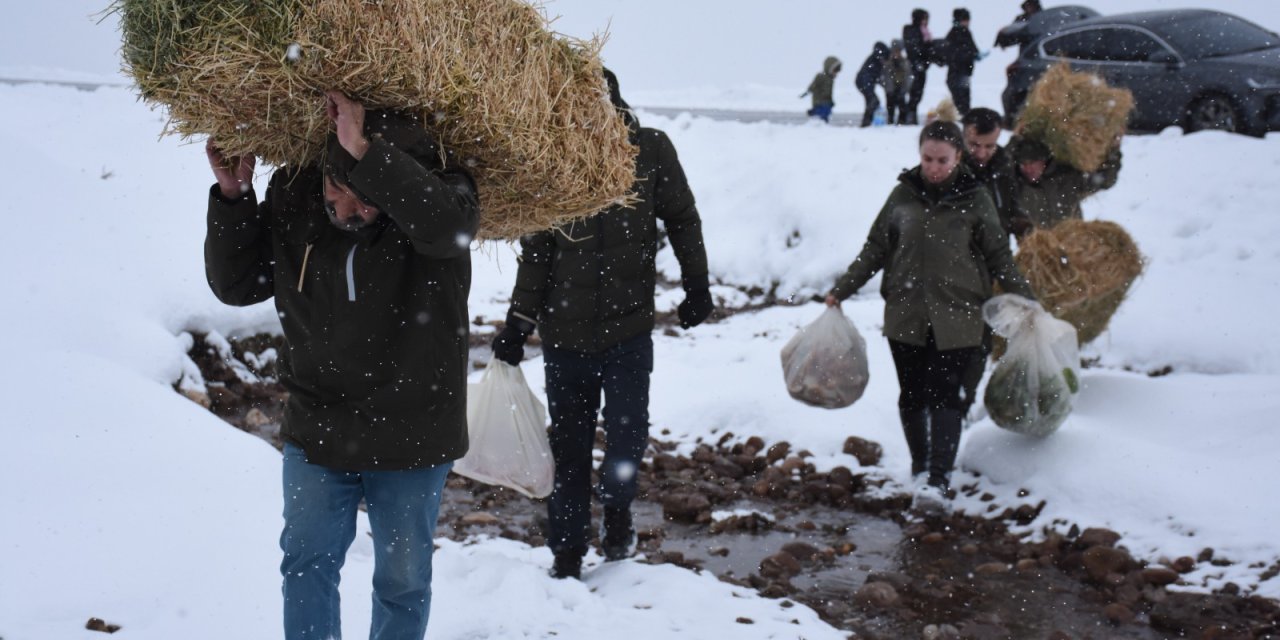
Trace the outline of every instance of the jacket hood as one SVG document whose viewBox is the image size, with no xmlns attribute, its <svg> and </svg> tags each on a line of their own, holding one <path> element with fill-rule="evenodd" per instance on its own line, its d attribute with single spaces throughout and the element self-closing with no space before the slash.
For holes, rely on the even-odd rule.
<svg viewBox="0 0 1280 640">
<path fill-rule="evenodd" d="M 888 58 L 891 52 L 889 46 L 882 42 L 879 41 L 875 43 L 873 50 L 873 57 L 883 60 Z"/>
<path fill-rule="evenodd" d="M 829 75 L 832 75 L 839 71 L 842 65 L 841 61 L 836 56 L 829 56 L 824 61 L 823 68 L 823 72 Z"/>
</svg>

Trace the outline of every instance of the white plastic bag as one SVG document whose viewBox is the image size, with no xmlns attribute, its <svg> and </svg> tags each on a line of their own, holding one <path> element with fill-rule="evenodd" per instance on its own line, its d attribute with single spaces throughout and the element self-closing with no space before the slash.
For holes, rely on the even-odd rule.
<svg viewBox="0 0 1280 640">
<path fill-rule="evenodd" d="M 830 307 L 813 322 L 799 331 L 782 349 L 781 358 L 788 392 L 793 398 L 814 406 L 826 408 L 840 408 L 850 406 L 861 397 L 869 381 L 869 373 L 865 341 L 852 322 L 836 307 Z"/>
<path fill-rule="evenodd" d="M 984 318 L 996 333 L 1009 339 L 1007 350 L 997 364 L 987 385 L 984 400 L 989 414 L 998 426 L 1015 432 L 1042 437 L 1054 433 L 1072 411 L 1074 395 L 1079 392 L 1079 374 L 1080 362 L 1076 329 L 1071 324 L 1053 317 L 1037 302 L 1012 294 L 1003 294 L 988 300 L 983 307 Z"/>
<path fill-rule="evenodd" d="M 529 387 L 520 368 L 492 358 L 480 382 L 468 385 L 467 414 L 470 447 L 467 454 L 455 463 L 452 471 L 480 482 L 508 487 L 532 498 L 542 498 L 550 494 L 554 483 L 554 464 L 546 429 L 546 409 Z"/>
</svg>

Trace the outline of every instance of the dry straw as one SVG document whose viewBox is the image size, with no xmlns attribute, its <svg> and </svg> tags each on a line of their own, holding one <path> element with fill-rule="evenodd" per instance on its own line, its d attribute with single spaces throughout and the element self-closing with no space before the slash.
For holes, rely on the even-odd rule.
<svg viewBox="0 0 1280 640">
<path fill-rule="evenodd" d="M 626 127 L 609 102 L 598 56 L 602 40 L 577 41 L 555 35 L 540 7 L 516 0 L 118 0 L 112 7 L 122 15 L 124 63 L 146 101 L 167 107 L 170 121 L 165 131 L 185 137 L 212 135 L 228 155 L 253 154 L 276 166 L 309 164 L 319 160 L 329 128 L 320 92 L 337 88 L 372 108 L 396 109 L 420 114 L 426 127 L 469 169 L 479 185 L 482 204 L 481 238 L 512 238 L 579 218 L 630 199 L 636 152 Z"/>
<path fill-rule="evenodd" d="M 1020 241 L 1016 261 L 1043 306 L 1053 315 L 1072 324 L 1077 330 L 1080 345 L 1090 342 L 1104 331 L 1133 283 L 1143 272 L 1144 260 L 1130 235 L 1114 222 L 1067 220 L 1049 229 L 1038 229 Z"/>
<path fill-rule="evenodd" d="M 1117 137 L 1125 132 L 1134 101 L 1130 90 L 1109 87 L 1099 76 L 1072 71 L 1067 63 L 1061 63 L 1049 69 L 1034 86 L 1021 113 L 1016 130 L 1020 135 L 1043 142 L 1056 158 L 1086 172 L 1096 171 L 1102 166 Z"/>
</svg>

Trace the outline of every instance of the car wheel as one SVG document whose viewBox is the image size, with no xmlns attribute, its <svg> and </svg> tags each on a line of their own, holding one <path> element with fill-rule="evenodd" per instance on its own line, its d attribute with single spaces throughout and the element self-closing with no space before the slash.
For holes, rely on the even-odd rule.
<svg viewBox="0 0 1280 640">
<path fill-rule="evenodd" d="M 1234 107 L 1226 97 L 1217 95 L 1210 95 L 1198 99 L 1187 108 L 1185 131 L 1190 132 L 1205 130 L 1218 130 L 1232 132 L 1238 132 L 1240 123 Z"/>
</svg>

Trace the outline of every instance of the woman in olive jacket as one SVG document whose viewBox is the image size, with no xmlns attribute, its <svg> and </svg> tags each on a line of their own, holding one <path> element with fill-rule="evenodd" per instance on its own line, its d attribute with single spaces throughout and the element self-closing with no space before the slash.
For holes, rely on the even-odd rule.
<svg viewBox="0 0 1280 640">
<path fill-rule="evenodd" d="M 952 122 L 936 121 L 924 128 L 920 140 L 920 165 L 899 175 L 899 181 L 873 224 L 862 251 L 826 297 L 827 306 L 837 306 L 883 270 L 881 293 L 885 301 L 884 335 L 888 338 L 900 385 L 899 410 L 912 460 L 912 476 L 929 475 L 918 497 L 937 506 L 946 495 L 959 444 L 962 421 L 962 373 L 971 359 L 979 356 L 983 332 L 982 304 L 991 297 L 993 276 L 1009 292 L 1032 297 L 1029 286 L 1016 267 L 990 194 L 961 162 L 964 146 L 961 130 Z"/>
</svg>

